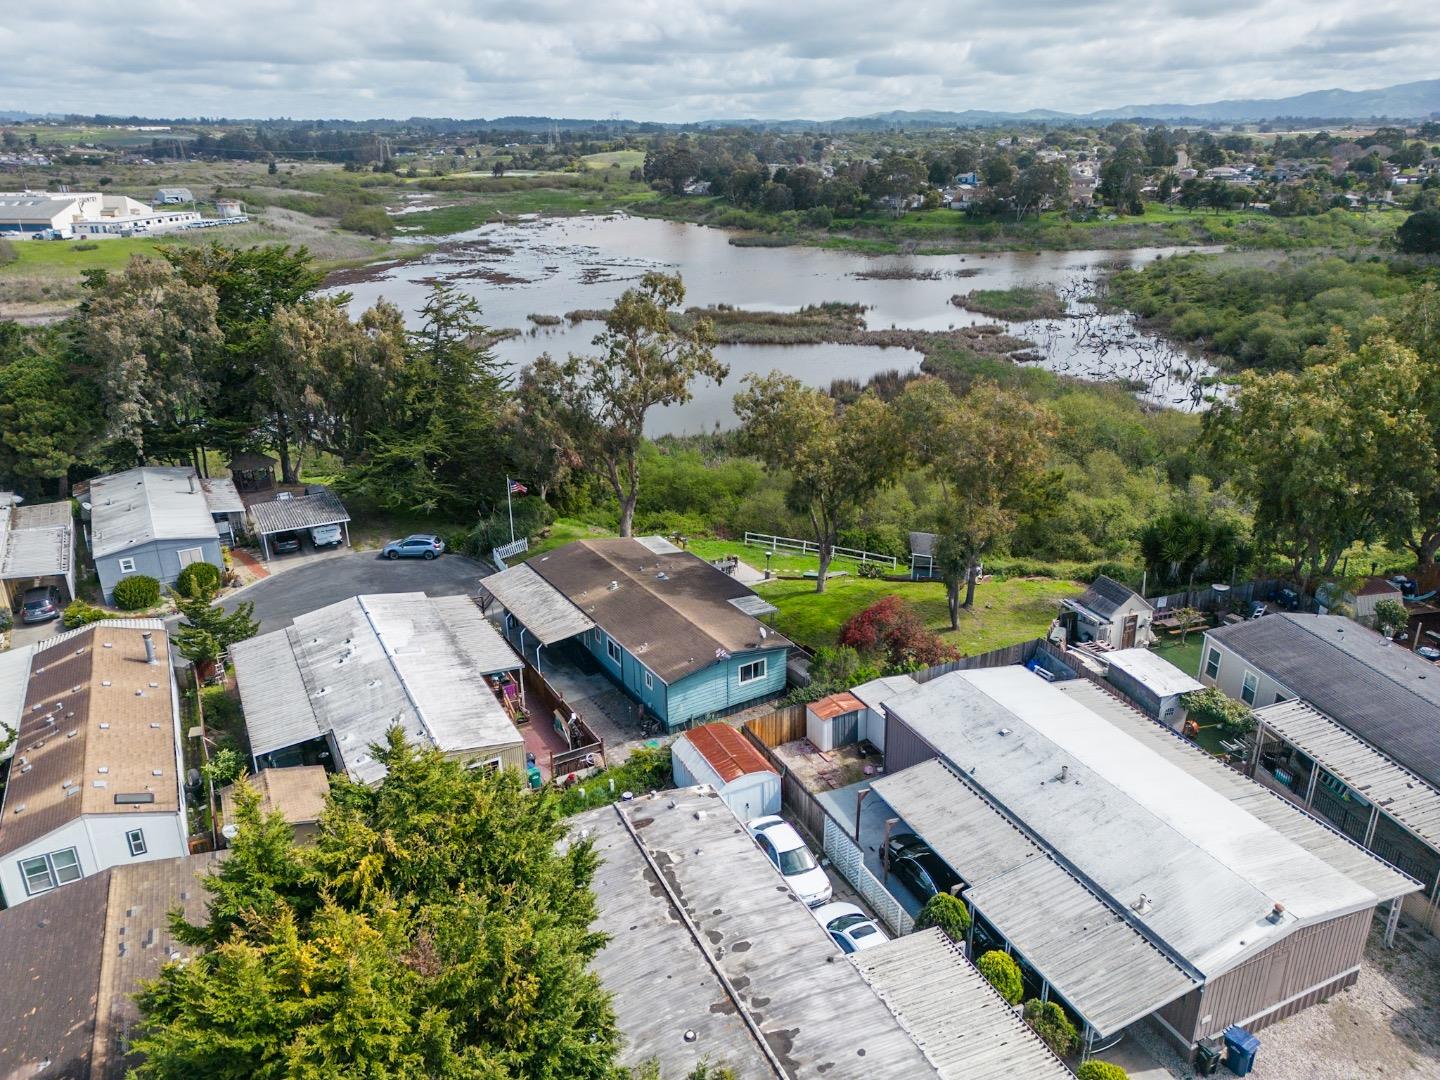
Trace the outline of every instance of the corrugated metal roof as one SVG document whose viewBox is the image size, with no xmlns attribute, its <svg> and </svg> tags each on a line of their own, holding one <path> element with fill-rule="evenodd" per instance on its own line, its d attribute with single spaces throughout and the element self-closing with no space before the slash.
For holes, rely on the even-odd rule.
<svg viewBox="0 0 1440 1080">
<path fill-rule="evenodd" d="M 1145 744 L 1155 752 L 1257 818 L 1262 820 L 1384 900 L 1414 892 L 1418 885 L 1315 816 L 1303 813 L 1295 803 L 1233 770 L 1174 731 L 1129 706 L 1087 680 L 1079 679 L 1054 684 L 1058 690 L 1084 702 L 1086 706 Z"/>
<path fill-rule="evenodd" d="M 896 1015 L 944 1080 L 1073 1080 L 1073 1074 L 965 957 L 963 949 L 936 927 L 852 954 L 850 960 Z"/>
<path fill-rule="evenodd" d="M 430 598 L 430 607 L 450 632 L 475 669 L 486 676 L 501 672 L 520 670 L 524 665 L 523 661 L 479 608 L 474 599 L 467 596 L 439 596 Z"/>
<path fill-rule="evenodd" d="M 1145 648 L 1130 648 L 1104 653 L 1103 659 L 1110 667 L 1120 671 L 1161 697 L 1187 693 L 1204 689 L 1203 685 L 1196 679 L 1154 652 Z"/>
<path fill-rule="evenodd" d="M 326 488 L 310 494 L 250 505 L 249 511 L 257 533 L 269 535 L 274 533 L 318 527 L 323 525 L 344 523 L 352 519 L 339 498 Z"/>
<path fill-rule="evenodd" d="M 68 574 L 72 564 L 74 527 L 71 506 L 68 501 L 27 506 L 13 505 L 15 497 L 9 493 L 0 493 L 0 577 L 9 580 Z"/>
<path fill-rule="evenodd" d="M 1408 828 L 1433 847 L 1440 848 L 1440 791 L 1311 706 L 1299 700 L 1291 700 L 1257 710 L 1256 716 L 1266 727 L 1297 747 L 1354 791 Z"/>
<path fill-rule="evenodd" d="M 707 762 L 724 784 L 747 774 L 776 771 L 742 733 L 725 723 L 717 722 L 690 729 L 676 740 L 675 749 L 686 743 Z"/>
<path fill-rule="evenodd" d="M 232 649 L 253 753 L 260 756 L 332 732 L 346 771 L 359 782 L 376 783 L 385 773 L 369 748 L 398 723 L 412 742 L 435 746 L 447 754 L 458 755 L 516 745 L 522 741 L 475 662 L 423 593 L 358 596 L 300 616 L 289 628 L 244 642 Z"/>
<path fill-rule="evenodd" d="M 1436 786 L 1440 788 L 1440 672 L 1435 665 L 1348 619 L 1336 616 L 1283 613 L 1207 631 L 1205 637 L 1219 642 L 1328 716 Z"/>
<path fill-rule="evenodd" d="M 1305 924 L 1323 921 L 1377 904 L 1378 897 L 1266 823 L 1250 815 L 1077 700 L 1020 666 L 946 674 L 890 706 L 975 786 L 990 795 L 1121 911 L 1145 895 L 1152 906 L 1138 918 L 1149 936 L 1211 978 Z M 1266 920 L 1277 901 L 1285 905 L 1285 916 L 1275 924 Z"/>
<path fill-rule="evenodd" d="M 24 707 L 25 698 L 29 683 L 29 674 L 31 659 L 35 650 L 32 645 L 0 652 L 0 742 L 5 742 L 9 735 L 18 730 Z M 15 754 L 13 739 L 0 755 L 0 760 L 7 760 Z"/>
<path fill-rule="evenodd" d="M 543 646 L 576 636 L 593 628 L 595 623 L 527 564 L 523 563 L 480 579 L 479 588 L 491 596 L 524 625 L 530 636 L 537 638 Z"/>
<path fill-rule="evenodd" d="M 526 563 L 664 682 L 671 684 L 730 655 L 788 648 L 788 641 L 728 601 L 751 595 L 751 589 L 689 552 L 658 554 L 632 539 L 578 540 Z"/>
<path fill-rule="evenodd" d="M 91 544 L 93 557 L 102 557 L 159 539 L 174 540 L 206 540 L 219 538 L 204 492 L 193 469 L 188 467 L 142 467 L 90 481 L 88 498 L 91 505 Z"/>
<path fill-rule="evenodd" d="M 969 786 L 943 761 L 932 760 L 875 781 L 871 788 L 967 883 L 965 894 L 1057 992 L 1102 1034 L 1111 1034 L 1190 991 L 1202 982 L 1150 941 L 1115 908 L 1025 834 L 999 808 Z"/>
<path fill-rule="evenodd" d="M 657 554 L 674 554 L 679 553 L 684 550 L 665 538 L 657 535 L 635 537 L 636 542 L 640 544 L 650 551 Z"/>
<path fill-rule="evenodd" d="M 623 1059 L 632 1065 L 657 1057 L 664 1077 L 686 1075 L 703 1056 L 746 1077 L 777 1076 L 834 1080 L 907 1080 L 938 1075 L 886 1004 L 841 955 L 809 911 L 792 894 L 722 800 L 712 791 L 684 790 L 617 804 L 578 816 L 574 824 L 595 842 L 605 863 L 595 878 L 600 913 L 595 928 L 611 938 L 591 965 L 614 995 L 617 1015 L 628 1040 Z M 777 1070 L 743 1026 L 744 1015 L 756 1024 L 781 1067 Z M 736 992 L 732 999 L 713 972 L 722 971 Z M 688 1045 L 682 1035 L 688 1027 L 700 1036 Z"/>
<path fill-rule="evenodd" d="M 865 703 L 849 692 L 840 692 L 820 699 L 808 705 L 807 710 L 822 719 L 831 719 L 837 716 L 860 711 L 866 707 Z"/>
</svg>

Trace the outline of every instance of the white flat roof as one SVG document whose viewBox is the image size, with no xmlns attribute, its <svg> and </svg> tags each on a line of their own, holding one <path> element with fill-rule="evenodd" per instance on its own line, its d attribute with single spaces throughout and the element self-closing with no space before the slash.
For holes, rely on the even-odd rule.
<svg viewBox="0 0 1440 1080">
<path fill-rule="evenodd" d="M 1129 909 L 1143 893 L 1152 904 L 1138 921 L 1200 972 L 1212 977 L 1306 924 L 1333 918 L 1377 904 L 1379 897 L 1084 705 L 1021 666 L 948 673 L 888 706 L 942 754 L 968 782 L 988 793 L 1118 906 Z M 1267 919 L 1277 901 L 1286 909 L 1277 923 Z"/>
<path fill-rule="evenodd" d="M 191 467 L 143 467 L 91 480 L 88 497 L 91 507 L 92 556 L 102 557 L 157 540 L 217 539 L 219 535 L 202 484 Z"/>
<path fill-rule="evenodd" d="M 1112 667 L 1124 673 L 1162 698 L 1201 690 L 1206 688 L 1195 678 L 1149 649 L 1143 648 L 1130 648 L 1105 653 L 1102 659 Z"/>
</svg>

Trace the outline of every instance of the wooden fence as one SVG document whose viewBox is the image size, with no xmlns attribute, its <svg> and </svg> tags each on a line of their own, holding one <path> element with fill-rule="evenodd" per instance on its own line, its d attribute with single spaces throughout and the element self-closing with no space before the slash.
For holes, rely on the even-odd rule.
<svg viewBox="0 0 1440 1080">
<path fill-rule="evenodd" d="M 801 704 L 785 707 L 766 715 L 747 721 L 744 727 L 749 731 L 767 748 L 776 746 L 805 737 L 806 733 L 806 705 Z"/>
<path fill-rule="evenodd" d="M 791 811 L 799 824 L 819 843 L 824 837 L 827 814 L 816 798 L 794 775 L 788 767 L 750 726 L 754 721 L 749 721 L 741 729 L 742 733 L 780 775 L 782 784 L 782 804 Z M 781 714 L 771 714 L 771 717 L 762 717 L 762 721 Z M 803 727 L 803 706 L 801 706 L 802 725 Z"/>
<path fill-rule="evenodd" d="M 945 674 L 958 671 L 1028 664 L 1034 657 L 1039 647 L 1039 640 L 1030 640 L 999 649 L 935 666 L 911 673 L 911 677 L 921 684 Z"/>
<path fill-rule="evenodd" d="M 1261 579 L 1235 584 L 1225 593 L 1217 593 L 1208 582 L 1190 590 L 1145 598 L 1158 611 L 1168 611 L 1186 607 L 1208 612 L 1213 612 L 1226 606 L 1233 611 L 1254 600 L 1270 598 L 1279 588 L 1290 587 L 1288 582 L 1275 579 Z M 1300 610 L 1314 610 L 1312 597 L 1301 596 Z"/>
</svg>

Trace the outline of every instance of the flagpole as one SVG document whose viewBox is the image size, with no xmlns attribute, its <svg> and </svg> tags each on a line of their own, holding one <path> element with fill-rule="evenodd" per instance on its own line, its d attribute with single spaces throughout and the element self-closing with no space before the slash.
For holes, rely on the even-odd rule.
<svg viewBox="0 0 1440 1080">
<path fill-rule="evenodd" d="M 512 492 L 511 481 L 507 474 L 506 480 L 507 498 L 507 511 L 509 518 L 511 538 L 512 545 L 515 539 L 513 519 Z"/>
</svg>

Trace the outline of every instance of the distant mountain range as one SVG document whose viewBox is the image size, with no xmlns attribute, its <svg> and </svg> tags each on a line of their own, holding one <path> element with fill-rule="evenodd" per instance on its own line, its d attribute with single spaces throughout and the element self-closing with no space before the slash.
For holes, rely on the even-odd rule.
<svg viewBox="0 0 1440 1080">
<path fill-rule="evenodd" d="M 586 131 L 602 128 L 618 131 L 658 131 L 736 127 L 763 127 L 791 130 L 865 131 L 899 127 L 943 127 L 988 126 L 1021 123 L 1081 124 L 1124 119 L 1198 123 L 1285 120 L 1328 122 L 1351 120 L 1413 120 L 1440 117 L 1440 78 L 1360 91 L 1329 89 L 1280 98 L 1258 99 L 1230 99 L 1198 104 L 1138 104 L 1084 113 L 1071 113 L 1045 109 L 1019 111 L 967 110 L 961 111 L 901 110 L 827 120 L 735 118 L 676 123 L 564 118 L 541 116 L 507 116 L 491 119 L 469 119 L 414 117 L 407 120 L 375 119 L 364 121 L 171 120 L 136 117 L 65 118 L 128 123 L 251 124 L 262 123 L 290 126 L 314 124 L 362 130 L 410 127 L 442 131 L 477 129 L 529 131 Z M 59 118 L 53 113 L 41 117 L 32 113 L 0 111 L 0 121 Z"/>
</svg>

